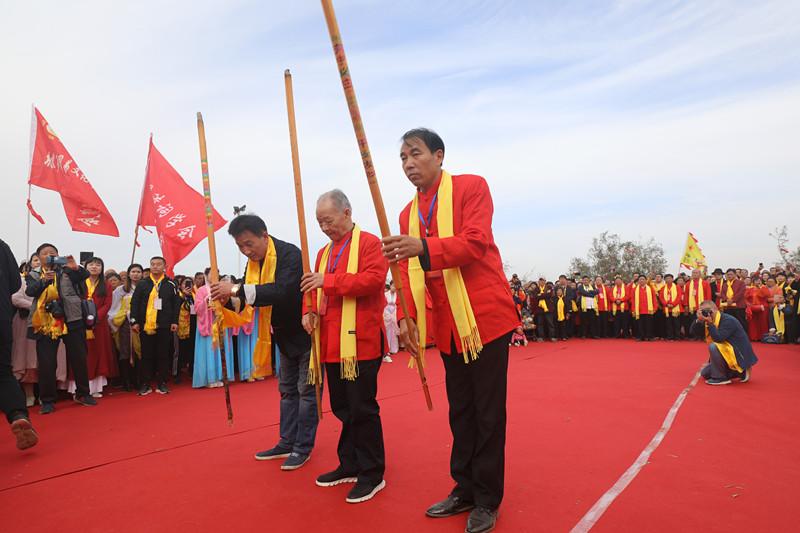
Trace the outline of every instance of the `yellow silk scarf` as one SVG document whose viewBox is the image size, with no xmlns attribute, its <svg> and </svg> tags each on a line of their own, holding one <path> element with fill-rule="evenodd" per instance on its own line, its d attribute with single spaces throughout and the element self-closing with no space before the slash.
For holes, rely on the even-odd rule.
<svg viewBox="0 0 800 533">
<path fill-rule="evenodd" d="M 353 381 L 358 377 L 357 343 L 356 336 L 356 297 L 343 297 L 340 333 L 340 375 L 342 379 Z M 360 239 L 360 229 L 358 225 L 354 225 L 351 239 L 346 272 L 350 274 L 357 274 Z M 333 243 L 328 243 L 323 252 L 318 269 L 318 273 L 325 273 Z M 316 363 L 312 357 L 309 363 L 309 379 L 313 379 L 316 374 Z M 318 310 L 322 302 L 323 289 L 317 289 L 317 298 Z"/>
<path fill-rule="evenodd" d="M 689 289 L 689 307 L 691 312 L 694 312 L 697 306 L 704 301 L 705 296 L 704 295 L 703 280 L 690 280 Z M 695 281 L 697 281 L 698 291 L 695 290 Z M 695 299 L 695 294 L 698 296 Z"/>
<path fill-rule="evenodd" d="M 271 324 L 272 306 L 265 306 L 258 309 L 258 335 L 253 354 L 253 378 L 262 378 L 272 374 L 272 355 Z M 263 263 L 248 260 L 245 276 L 245 285 L 261 285 L 275 282 L 277 259 L 276 249 L 273 240 L 269 236 L 267 252 Z M 255 309 L 250 305 L 246 305 L 239 314 L 229 309 L 221 307 L 224 320 L 224 326 L 229 328 L 242 326 L 254 321 Z"/>
<path fill-rule="evenodd" d="M 612 294 L 612 298 L 614 301 L 612 305 L 612 314 L 616 314 L 618 310 L 625 312 L 625 304 L 624 302 L 618 305 L 616 302 L 617 299 L 624 300 L 626 295 L 626 288 L 624 284 L 619 286 L 614 286 Z"/>
<path fill-rule="evenodd" d="M 51 301 L 59 299 L 58 292 L 55 282 L 53 282 L 42 292 L 38 299 L 36 309 L 32 317 L 32 326 L 35 333 L 45 335 L 52 339 L 57 339 L 68 332 L 64 318 L 56 318 L 50 313 L 46 311 L 45 307 Z"/>
<path fill-rule="evenodd" d="M 581 297 L 581 310 L 585 312 L 586 310 L 586 305 L 585 303 L 587 298 L 585 296 Z M 597 315 L 599 315 L 597 296 L 595 296 L 594 298 L 593 296 L 594 304 L 594 310 Z M 592 289 L 592 285 L 583 285 L 584 290 L 590 290 Z"/>
<path fill-rule="evenodd" d="M 461 343 L 465 363 L 477 359 L 483 348 L 480 334 L 463 277 L 459 267 L 443 269 L 444 283 L 452 314 Z M 425 274 L 417 257 L 409 258 L 408 272 L 409 276 L 409 283 L 416 310 L 420 344 L 424 345 L 427 333 L 425 299 Z M 438 205 L 436 216 L 439 238 L 453 237 L 453 191 L 452 176 L 443 169 L 437 197 Z M 412 202 L 409 218 L 409 236 L 420 238 L 420 228 L 419 219 L 416 215 L 419 211 L 419 194 L 416 194 Z M 424 367 L 424 346 L 419 347 L 420 360 Z M 409 364 L 415 360 L 411 358 Z"/>
<path fill-rule="evenodd" d="M 177 333 L 179 339 L 184 340 L 188 338 L 190 334 L 190 311 L 188 302 L 182 302 L 179 313 L 178 322 L 178 329 Z"/>
<path fill-rule="evenodd" d="M 663 289 L 664 290 L 665 300 L 668 304 L 678 304 L 677 299 L 677 287 L 674 283 L 671 285 L 665 285 Z M 676 317 L 680 316 L 680 309 L 679 305 L 675 305 L 671 311 L 672 316 Z M 665 304 L 664 311 L 665 316 L 670 316 L 670 309 Z"/>
<path fill-rule="evenodd" d="M 563 295 L 562 297 L 558 297 L 557 304 L 556 303 L 557 311 L 557 321 L 561 322 L 565 320 L 565 316 L 564 309 L 565 305 Z"/>
<path fill-rule="evenodd" d="M 91 278 L 87 278 L 85 281 L 87 289 L 87 300 L 93 300 L 93 295 L 95 291 L 97 286 L 100 282 L 100 278 L 98 278 L 97 282 L 93 284 L 91 281 Z M 93 330 L 87 328 L 86 333 L 86 339 L 91 340 L 95 338 Z"/>
<path fill-rule="evenodd" d="M 645 286 L 646 291 L 647 305 L 648 314 L 652 314 L 654 310 L 653 291 L 649 284 Z M 633 311 L 636 319 L 640 318 L 639 304 L 640 302 L 640 294 L 639 287 L 634 288 L 634 307 Z"/>
<path fill-rule="evenodd" d="M 540 300 L 538 305 L 544 312 L 548 312 L 549 310 L 547 304 L 547 302 L 543 299 L 541 300 Z M 543 287 L 539 286 L 540 294 L 543 294 L 545 289 Z"/>
<path fill-rule="evenodd" d="M 161 282 L 165 279 L 163 273 L 158 281 L 151 275 L 149 276 L 153 283 L 153 287 L 149 295 L 147 305 L 144 329 L 144 333 L 148 335 L 155 335 L 157 328 L 157 318 L 158 310 L 155 309 L 155 302 L 158 297 L 159 290 Z"/>
<path fill-rule="evenodd" d="M 714 342 L 711 336 L 710 336 L 708 324 L 705 324 L 705 339 L 708 344 L 715 344 L 725 360 L 728 367 L 732 370 L 739 372 L 743 371 L 739 365 L 735 355 L 735 351 L 731 344 L 727 341 L 719 342 Z M 717 312 L 714 319 L 714 324 L 718 329 L 721 318 L 721 313 Z"/>
<path fill-rule="evenodd" d="M 785 333 L 785 324 L 784 313 L 780 311 L 777 305 L 773 307 L 773 318 L 775 326 L 777 333 L 783 336 Z"/>
<path fill-rule="evenodd" d="M 726 297 L 727 301 L 726 304 L 729 305 L 731 304 L 734 297 L 734 293 L 732 283 L 730 280 L 726 280 L 727 288 L 726 293 Z"/>
</svg>

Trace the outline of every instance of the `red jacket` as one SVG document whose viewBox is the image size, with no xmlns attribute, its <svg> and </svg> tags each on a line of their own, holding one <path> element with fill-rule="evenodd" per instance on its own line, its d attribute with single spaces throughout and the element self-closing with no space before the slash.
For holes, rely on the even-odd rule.
<svg viewBox="0 0 800 533">
<path fill-rule="evenodd" d="M 699 297 L 699 290 L 700 284 L 702 284 L 703 290 L 703 300 L 713 300 L 713 295 L 711 287 L 707 280 L 699 280 L 689 279 L 684 286 L 684 305 L 688 311 L 695 312 L 702 302 Z M 694 286 L 694 296 L 692 301 L 690 301 L 690 293 L 691 291 L 690 286 Z"/>
<path fill-rule="evenodd" d="M 356 297 L 356 325 L 357 353 L 358 360 L 370 360 L 382 357 L 386 350 L 383 342 L 386 337 L 383 318 L 383 313 L 386 303 L 384 292 L 388 267 L 388 261 L 383 257 L 379 237 L 361 230 L 360 237 L 358 274 L 347 273 L 347 265 L 350 252 L 352 232 L 347 234 L 342 240 L 333 244 L 330 254 L 329 264 L 332 268 L 341 246 L 348 241 L 332 273 L 326 268 L 324 279 L 323 292 L 327 300 L 326 312 L 320 319 L 321 352 L 320 357 L 322 362 L 340 363 L 340 334 L 343 296 Z M 318 271 L 324 247 L 318 252 L 314 271 Z M 313 298 L 313 310 L 317 310 L 316 298 Z"/>
<path fill-rule="evenodd" d="M 426 283 L 433 301 L 433 324 L 428 323 L 428 328 L 433 330 L 439 350 L 444 353 L 451 353 L 451 339 L 455 339 L 457 350 L 462 351 L 460 339 L 453 320 L 441 270 L 445 268 L 460 267 L 482 340 L 484 345 L 512 331 L 520 322 L 502 266 L 500 254 L 493 237 L 492 226 L 493 206 L 491 194 L 484 178 L 476 175 L 453 175 L 453 237 L 445 238 L 439 237 L 436 219 L 437 201 L 426 241 L 430 263 L 430 271 L 426 273 Z M 421 213 L 427 213 L 438 190 L 439 181 L 426 193 L 419 193 L 419 208 Z M 401 268 L 404 289 L 412 317 L 416 315 L 408 282 L 408 261 L 401 261 Z M 402 211 L 399 218 L 401 234 L 408 234 L 409 218 L 411 202 Z M 398 319 L 402 318 L 402 311 L 398 308 Z"/>
<path fill-rule="evenodd" d="M 746 309 L 746 300 L 745 295 L 746 291 L 746 287 L 743 281 L 735 278 L 732 283 L 726 278 L 722 283 L 718 296 L 719 306 L 725 309 Z M 730 285 L 733 290 L 733 298 L 728 301 L 727 292 Z"/>
<path fill-rule="evenodd" d="M 637 291 L 639 292 L 639 310 L 638 308 L 639 315 L 655 315 L 658 309 L 658 292 L 650 286 L 640 286 L 637 284 L 631 293 L 630 300 L 631 310 L 635 315 L 637 311 L 636 306 L 636 300 L 635 296 Z M 649 287 L 652 294 L 652 311 L 648 310 L 648 304 L 647 293 L 646 289 Z"/>
<path fill-rule="evenodd" d="M 610 311 L 612 302 L 611 297 L 611 290 L 609 286 L 603 285 L 598 285 L 594 288 L 597 290 L 597 308 L 599 312 L 603 312 Z"/>
<path fill-rule="evenodd" d="M 630 300 L 632 292 L 632 286 L 624 284 L 618 287 L 616 284 L 609 288 L 609 305 L 612 313 L 629 311 L 630 307 Z M 615 304 L 618 299 L 621 304 Z"/>
<path fill-rule="evenodd" d="M 674 301 L 671 297 L 671 291 L 668 292 L 668 284 L 664 285 L 659 292 L 659 298 L 662 308 L 667 316 L 670 316 L 668 304 L 673 304 L 673 306 L 678 308 L 679 312 L 683 312 L 685 308 L 683 303 L 684 301 L 683 289 L 675 283 L 672 284 L 676 288 Z"/>
</svg>

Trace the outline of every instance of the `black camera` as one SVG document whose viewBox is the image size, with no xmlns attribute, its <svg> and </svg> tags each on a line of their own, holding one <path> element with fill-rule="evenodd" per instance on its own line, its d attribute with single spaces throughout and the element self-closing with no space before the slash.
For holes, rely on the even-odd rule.
<svg viewBox="0 0 800 533">
<path fill-rule="evenodd" d="M 62 304 L 60 300 L 52 300 L 45 305 L 45 310 L 49 313 L 55 318 L 59 319 L 65 317 L 65 312 Z"/>
<path fill-rule="evenodd" d="M 705 309 L 701 310 L 701 314 L 705 317 L 708 318 L 712 316 L 712 311 L 709 309 Z"/>
<path fill-rule="evenodd" d="M 67 264 L 68 258 L 64 256 L 47 256 L 46 265 L 50 267 L 62 267 Z"/>
</svg>

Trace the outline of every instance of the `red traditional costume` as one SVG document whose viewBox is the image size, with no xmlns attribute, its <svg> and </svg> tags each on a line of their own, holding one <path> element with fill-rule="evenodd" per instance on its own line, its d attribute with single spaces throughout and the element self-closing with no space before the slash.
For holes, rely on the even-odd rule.
<svg viewBox="0 0 800 533">
<path fill-rule="evenodd" d="M 754 286 L 746 287 L 745 298 L 747 307 L 748 333 L 750 340 L 755 341 L 760 341 L 769 328 L 768 323 L 769 301 L 771 294 L 769 289 L 764 286 L 758 287 Z"/>
</svg>

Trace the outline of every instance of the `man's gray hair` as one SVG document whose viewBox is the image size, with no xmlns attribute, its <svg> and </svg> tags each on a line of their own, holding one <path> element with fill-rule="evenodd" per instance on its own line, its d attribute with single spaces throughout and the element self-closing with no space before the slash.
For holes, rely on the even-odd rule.
<svg viewBox="0 0 800 533">
<path fill-rule="evenodd" d="M 712 300 L 706 300 L 702 302 L 701 301 L 700 307 L 709 307 L 713 309 L 717 309 L 716 303 Z"/>
<path fill-rule="evenodd" d="M 350 202 L 344 192 L 339 189 L 334 189 L 324 193 L 318 198 L 317 204 L 318 204 L 325 200 L 330 200 L 338 210 L 343 211 L 346 209 L 352 209 Z"/>
</svg>

